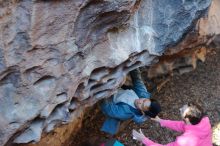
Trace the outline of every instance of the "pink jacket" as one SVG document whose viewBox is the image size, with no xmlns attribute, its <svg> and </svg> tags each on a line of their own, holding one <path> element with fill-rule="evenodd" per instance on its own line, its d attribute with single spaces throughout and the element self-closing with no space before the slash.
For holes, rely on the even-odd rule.
<svg viewBox="0 0 220 146">
<path fill-rule="evenodd" d="M 167 144 L 166 145 L 162 145 L 154 142 L 147 138 L 145 138 L 142 142 L 147 146 L 212 146 L 212 135 L 210 122 L 208 117 L 204 117 L 199 124 L 195 125 L 188 125 L 186 124 L 182 121 L 161 120 L 160 123 L 160 124 L 162 127 L 166 127 L 179 132 L 183 132 L 183 134 L 182 135 L 177 137 L 175 141 Z"/>
</svg>

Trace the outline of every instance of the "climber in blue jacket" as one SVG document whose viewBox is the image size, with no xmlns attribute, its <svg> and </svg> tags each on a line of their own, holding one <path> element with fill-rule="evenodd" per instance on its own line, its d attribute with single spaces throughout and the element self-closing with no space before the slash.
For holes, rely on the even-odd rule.
<svg viewBox="0 0 220 146">
<path fill-rule="evenodd" d="M 112 135 L 116 134 L 118 130 L 120 125 L 120 121 L 123 121 L 131 119 L 136 123 L 138 124 L 142 123 L 148 119 L 148 117 L 156 117 L 157 115 L 161 110 L 159 103 L 156 100 L 150 99 L 151 94 L 148 92 L 141 78 L 141 76 L 140 71 L 137 69 L 130 72 L 130 74 L 133 85 L 130 89 L 119 89 L 117 93 L 110 98 L 110 100 L 106 100 L 101 104 L 101 108 L 102 112 L 106 115 L 107 118 L 104 123 L 101 129 L 101 131 L 103 131 Z"/>
</svg>

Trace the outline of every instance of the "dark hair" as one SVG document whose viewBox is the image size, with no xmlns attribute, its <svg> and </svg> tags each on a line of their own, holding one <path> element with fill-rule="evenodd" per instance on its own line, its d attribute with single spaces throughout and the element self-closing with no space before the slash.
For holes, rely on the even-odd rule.
<svg viewBox="0 0 220 146">
<path fill-rule="evenodd" d="M 200 123 L 200 122 L 205 115 L 203 109 L 198 105 L 194 103 L 189 103 L 188 106 L 188 110 L 184 118 L 188 118 L 190 123 L 193 125 L 195 125 L 199 123 Z"/>
<path fill-rule="evenodd" d="M 152 118 L 155 118 L 161 111 L 161 107 L 159 103 L 158 104 L 157 100 L 153 99 L 149 99 L 151 100 L 151 104 L 150 105 L 149 110 L 144 112 L 145 114 L 146 115 Z"/>
</svg>

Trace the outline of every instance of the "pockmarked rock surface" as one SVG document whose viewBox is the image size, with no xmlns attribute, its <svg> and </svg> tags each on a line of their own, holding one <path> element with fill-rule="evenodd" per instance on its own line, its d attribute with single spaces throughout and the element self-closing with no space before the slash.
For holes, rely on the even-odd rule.
<svg viewBox="0 0 220 146">
<path fill-rule="evenodd" d="M 211 3 L 211 0 L 138 0 L 92 0 L 48 1 L 38 0 L 22 1 L 7 0 L 9 1 L 0 1 L 0 116 L 0 145 L 10 145 L 13 143 L 23 143 L 36 142 L 40 141 L 43 133 L 44 145 L 49 145 L 58 146 L 64 144 L 68 137 L 76 131 L 80 120 L 86 107 L 92 105 L 97 101 L 112 95 L 123 82 L 125 77 L 128 72 L 141 66 L 146 66 L 155 62 L 155 58 L 163 53 L 168 48 L 174 46 L 184 38 L 185 34 L 194 29 L 196 23 L 199 18 L 205 15 Z M 62 124 L 69 124 L 54 135 L 52 131 Z M 52 139 L 59 138 L 55 145 Z M 70 131 L 68 136 L 63 131 Z M 48 141 L 47 132 L 51 139 Z M 63 134 L 59 136 L 59 132 Z"/>
<path fill-rule="evenodd" d="M 206 60 L 208 55 L 213 53 L 213 45 L 217 47 L 217 49 L 220 45 L 220 14 L 218 10 L 220 9 L 220 1 L 218 0 L 213 0 L 206 16 L 199 19 L 196 25 L 195 29 L 187 34 L 186 35 L 183 40 L 173 47 L 166 49 L 163 56 L 159 57 L 158 62 L 149 67 L 148 71 L 147 69 L 147 74 L 148 78 L 152 78 L 157 77 L 164 75 L 182 74 L 194 70 L 196 68 L 198 61 L 206 62 L 204 61 Z"/>
</svg>

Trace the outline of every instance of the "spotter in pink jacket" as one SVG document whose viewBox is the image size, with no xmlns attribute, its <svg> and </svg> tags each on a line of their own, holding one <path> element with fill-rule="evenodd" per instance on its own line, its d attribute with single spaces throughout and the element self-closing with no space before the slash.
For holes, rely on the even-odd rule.
<svg viewBox="0 0 220 146">
<path fill-rule="evenodd" d="M 142 142 L 147 146 L 212 146 L 212 135 L 210 122 L 208 117 L 204 117 L 200 122 L 199 124 L 195 125 L 188 125 L 184 122 L 183 121 L 179 121 L 163 120 L 161 118 L 160 124 L 162 127 L 166 127 L 179 132 L 183 132 L 183 134 L 182 135 L 177 137 L 175 141 L 164 145 L 159 144 L 152 141 L 147 138 L 145 138 Z"/>
</svg>

